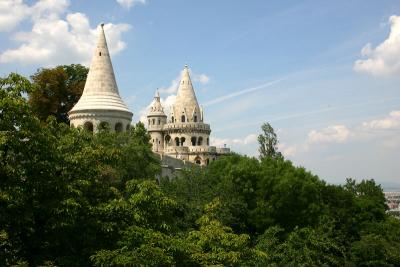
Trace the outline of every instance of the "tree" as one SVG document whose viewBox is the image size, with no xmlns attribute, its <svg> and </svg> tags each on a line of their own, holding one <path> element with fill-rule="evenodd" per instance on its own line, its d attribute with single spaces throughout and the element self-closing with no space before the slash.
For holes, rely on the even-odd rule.
<svg viewBox="0 0 400 267">
<path fill-rule="evenodd" d="M 119 199 L 128 192 L 127 181 L 133 178 L 153 179 L 159 168 L 159 163 L 152 153 L 146 136 L 139 136 L 143 133 L 140 125 L 125 133 L 104 133 L 93 135 L 81 129 L 72 128 L 63 123 L 58 123 L 51 115 L 44 125 L 33 113 L 24 95 L 34 90 L 33 85 L 26 79 L 13 73 L 0 81 L 0 266 L 7 266 L 25 261 L 29 266 L 38 266 L 47 263 L 59 266 L 89 266 L 89 256 L 102 249 L 111 249 L 119 238 L 122 230 L 128 225 L 126 221 L 131 220 L 130 213 L 104 212 L 104 207 L 111 201 Z M 151 212 L 151 223 L 158 223 L 162 219 L 164 214 L 159 215 L 155 212 Z"/>
<path fill-rule="evenodd" d="M 201 266 L 252 266 L 261 261 L 266 257 L 266 254 L 250 245 L 250 236 L 246 234 L 235 234 L 230 227 L 223 225 L 220 221 L 216 220 L 216 212 L 220 203 L 219 199 L 217 198 L 205 206 L 205 214 L 198 221 L 200 229 L 189 232 L 187 239 L 188 243 L 193 244 L 193 247 L 191 253 L 191 258 Z"/>
<path fill-rule="evenodd" d="M 69 124 L 69 120 L 67 114 L 78 101 L 83 91 L 88 72 L 88 68 L 78 64 L 68 65 L 58 66 L 54 68 L 44 68 L 40 69 L 33 75 L 31 77 L 36 88 L 29 93 L 29 103 L 34 113 L 40 120 L 45 121 L 51 115 L 56 117 L 57 121 Z"/>
<path fill-rule="evenodd" d="M 266 253 L 267 257 L 264 262 L 259 262 L 260 266 L 280 266 L 284 267 L 289 266 L 345 266 L 345 259 L 344 248 L 333 238 L 328 235 L 329 231 L 321 231 L 321 229 L 305 228 L 295 228 L 286 239 L 282 240 L 280 235 L 283 231 L 283 229 L 276 227 L 270 227 L 264 234 L 259 237 L 257 246 L 256 247 Z"/>
<path fill-rule="evenodd" d="M 351 244 L 350 255 L 351 262 L 356 266 L 400 266 L 400 220 L 389 216 L 385 221 L 368 223 L 368 225 L 362 230 L 360 239 Z"/>
<path fill-rule="evenodd" d="M 260 157 L 261 159 L 267 157 L 277 158 L 281 158 L 283 156 L 282 155 L 278 150 L 277 146 L 279 142 L 277 136 L 272 127 L 269 123 L 264 123 L 261 128 L 263 133 L 258 136 L 258 141 L 260 146 L 259 149 Z"/>
</svg>

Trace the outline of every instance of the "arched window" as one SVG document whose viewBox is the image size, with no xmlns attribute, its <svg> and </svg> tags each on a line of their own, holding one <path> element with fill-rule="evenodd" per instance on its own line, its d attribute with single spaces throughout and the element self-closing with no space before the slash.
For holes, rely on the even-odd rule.
<svg viewBox="0 0 400 267">
<path fill-rule="evenodd" d="M 181 117 L 181 122 L 185 122 L 185 116 L 183 114 Z"/>
<path fill-rule="evenodd" d="M 98 125 L 100 126 L 98 127 L 100 131 L 107 131 L 111 128 L 110 127 L 108 122 L 102 122 Z"/>
<path fill-rule="evenodd" d="M 209 165 L 209 159 L 207 157 L 206 161 L 206 165 Z"/>
<path fill-rule="evenodd" d="M 149 118 L 148 120 L 148 124 L 149 126 L 151 122 Z"/>
<path fill-rule="evenodd" d="M 121 122 L 119 122 L 115 124 L 115 132 L 118 132 L 116 133 L 121 132 L 122 132 L 123 128 L 123 126 Z"/>
<path fill-rule="evenodd" d="M 177 136 L 175 139 L 175 145 L 178 146 L 179 146 L 179 139 Z"/>
<path fill-rule="evenodd" d="M 209 138 L 207 138 L 207 146 L 209 146 Z"/>
<path fill-rule="evenodd" d="M 199 165 L 201 164 L 201 159 L 198 155 L 195 159 L 195 163 Z"/>
<path fill-rule="evenodd" d="M 85 131 L 86 130 L 90 132 L 93 132 L 93 123 L 88 121 L 86 122 L 85 122 L 83 127 Z"/>
<path fill-rule="evenodd" d="M 152 124 L 155 125 L 155 119 L 152 119 Z"/>
<path fill-rule="evenodd" d="M 131 125 L 127 124 L 126 129 L 126 131 L 129 131 L 130 130 L 130 126 Z"/>
<path fill-rule="evenodd" d="M 201 146 L 203 141 L 203 138 L 200 136 L 198 139 L 198 146 Z"/>
<path fill-rule="evenodd" d="M 159 118 L 158 120 L 158 125 L 162 124 L 161 123 L 161 120 Z"/>
<path fill-rule="evenodd" d="M 165 141 L 166 145 L 170 145 L 169 144 L 171 140 L 171 139 L 170 135 L 166 135 L 165 137 Z"/>
<path fill-rule="evenodd" d="M 196 122 L 197 122 L 197 115 L 194 115 L 193 121 Z"/>
<path fill-rule="evenodd" d="M 101 52 L 99 52 L 99 56 L 101 56 Z"/>
<path fill-rule="evenodd" d="M 195 137 L 191 137 L 191 142 L 192 146 L 196 146 L 196 144 L 197 138 Z"/>
<path fill-rule="evenodd" d="M 186 139 L 184 138 L 186 137 L 181 137 L 180 142 L 181 140 L 180 144 L 181 142 L 181 146 L 183 146 Z"/>
<path fill-rule="evenodd" d="M 171 118 L 172 124 L 174 121 L 174 116 L 172 116 Z"/>
</svg>

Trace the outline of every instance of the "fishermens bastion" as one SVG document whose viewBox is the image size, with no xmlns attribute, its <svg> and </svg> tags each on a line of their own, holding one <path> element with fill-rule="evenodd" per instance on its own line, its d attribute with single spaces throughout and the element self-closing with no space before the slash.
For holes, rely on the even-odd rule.
<svg viewBox="0 0 400 267">
<path fill-rule="evenodd" d="M 188 66 L 186 65 L 183 70 L 175 101 L 171 108 L 170 114 L 166 115 L 157 90 L 147 116 L 147 130 L 151 137 L 152 151 L 160 156 L 164 176 L 172 176 L 175 171 L 195 165 L 207 165 L 221 155 L 231 153 L 229 148 L 218 148 L 210 145 L 210 136 L 211 130 L 210 125 L 204 122 L 204 112 L 199 106 L 191 80 Z M 93 55 L 83 93 L 79 100 L 69 112 L 70 125 L 74 127 L 82 127 L 87 130 L 95 133 L 102 128 L 107 128 L 115 132 L 122 132 L 130 129 L 133 114 L 120 97 L 103 27 L 102 23 L 99 28 L 98 40 Z"/>
</svg>

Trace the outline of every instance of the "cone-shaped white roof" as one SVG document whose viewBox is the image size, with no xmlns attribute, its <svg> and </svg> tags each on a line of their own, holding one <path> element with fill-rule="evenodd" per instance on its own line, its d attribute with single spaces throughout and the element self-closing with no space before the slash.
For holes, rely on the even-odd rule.
<svg viewBox="0 0 400 267">
<path fill-rule="evenodd" d="M 99 28 L 99 32 L 97 44 L 93 55 L 89 71 L 83 93 L 77 104 L 72 109 L 70 112 L 74 112 L 84 110 L 112 110 L 125 111 L 131 113 L 128 108 L 122 100 L 119 93 L 107 44 L 103 28 L 104 24 L 101 24 Z"/>
<path fill-rule="evenodd" d="M 162 116 L 166 117 L 165 113 L 160 100 L 160 96 L 158 90 L 157 90 L 155 94 L 154 99 L 149 111 L 148 116 Z"/>
<path fill-rule="evenodd" d="M 195 93 L 190 77 L 189 72 L 188 66 L 186 64 L 182 73 L 181 80 L 178 87 L 177 96 L 174 104 L 173 111 L 175 114 L 175 116 L 180 116 L 185 113 L 189 118 L 192 118 L 193 114 L 200 115 L 200 110 Z"/>
</svg>

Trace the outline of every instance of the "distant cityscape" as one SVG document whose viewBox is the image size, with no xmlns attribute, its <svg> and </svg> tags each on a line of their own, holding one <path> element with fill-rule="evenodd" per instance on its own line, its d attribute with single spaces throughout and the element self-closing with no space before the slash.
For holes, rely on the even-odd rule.
<svg viewBox="0 0 400 267">
<path fill-rule="evenodd" d="M 388 191 L 384 192 L 384 193 L 388 207 L 389 208 L 388 213 L 390 213 L 396 216 L 400 216 L 400 190 L 396 191 Z"/>
</svg>

